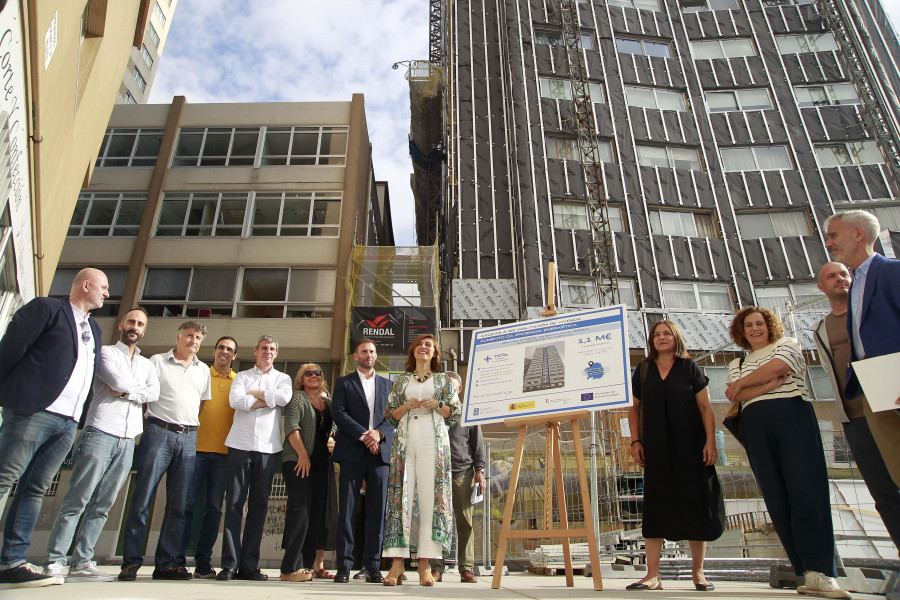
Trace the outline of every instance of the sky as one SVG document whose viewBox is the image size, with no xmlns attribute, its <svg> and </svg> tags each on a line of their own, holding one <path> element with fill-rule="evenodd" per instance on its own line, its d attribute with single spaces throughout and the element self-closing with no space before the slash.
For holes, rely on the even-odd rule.
<svg viewBox="0 0 900 600">
<path fill-rule="evenodd" d="M 394 71 L 391 67 L 397 61 L 428 59 L 428 0 L 216 0 L 179 0 L 149 101 L 153 103 L 170 103 L 174 95 L 184 95 L 189 103 L 292 101 L 349 101 L 353 93 L 364 93 L 376 180 L 389 182 L 396 245 L 415 245 L 413 197 L 408 180 L 412 169 L 408 152 L 409 98 L 404 66 Z M 882 0 L 896 31 L 900 20 L 900 0 Z"/>
<path fill-rule="evenodd" d="M 374 178 L 389 183 L 396 245 L 415 245 L 413 198 L 409 183 L 412 169 L 408 151 L 409 115 L 409 89 L 403 66 L 394 71 L 391 66 L 398 61 L 428 59 L 428 0 L 269 0 L 252 2 L 245 0 L 179 0 L 148 102 L 170 103 L 175 95 L 184 95 L 189 103 L 232 102 L 261 102 L 350 101 L 353 93 L 365 94 L 366 117 L 373 150 Z"/>
</svg>

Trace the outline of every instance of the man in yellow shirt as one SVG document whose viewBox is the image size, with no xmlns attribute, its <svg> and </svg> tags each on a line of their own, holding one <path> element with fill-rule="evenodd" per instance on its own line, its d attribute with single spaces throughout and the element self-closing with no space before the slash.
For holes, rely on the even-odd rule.
<svg viewBox="0 0 900 600">
<path fill-rule="evenodd" d="M 217 341 L 214 352 L 214 363 L 211 368 L 211 400 L 202 403 L 199 418 L 195 471 L 190 483 L 185 508 L 185 526 L 179 559 L 183 567 L 186 561 L 185 555 L 191 536 L 194 509 L 202 490 L 205 490 L 205 504 L 195 551 L 194 578 L 213 579 L 217 573 L 211 566 L 212 551 L 217 539 L 222 513 L 226 482 L 227 448 L 224 443 L 232 425 L 235 410 L 229 405 L 229 396 L 233 380 L 236 374 L 230 367 L 237 356 L 238 343 L 230 336 L 224 336 Z"/>
</svg>

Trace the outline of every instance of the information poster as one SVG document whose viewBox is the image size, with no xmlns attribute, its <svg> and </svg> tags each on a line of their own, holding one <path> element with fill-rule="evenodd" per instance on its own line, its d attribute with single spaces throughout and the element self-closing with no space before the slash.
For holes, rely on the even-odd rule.
<svg viewBox="0 0 900 600">
<path fill-rule="evenodd" d="M 482 424 L 501 421 L 508 418 L 531 416 L 576 410 L 598 410 L 626 407 L 631 404 L 630 375 L 626 310 L 623 305 L 481 329 L 473 334 L 463 414 L 463 424 Z"/>
</svg>

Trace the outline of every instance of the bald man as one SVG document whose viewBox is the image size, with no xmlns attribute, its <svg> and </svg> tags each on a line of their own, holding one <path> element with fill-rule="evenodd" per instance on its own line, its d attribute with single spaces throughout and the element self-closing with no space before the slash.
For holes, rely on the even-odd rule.
<svg viewBox="0 0 900 600">
<path fill-rule="evenodd" d="M 0 407 L 3 413 L 0 428 L 0 502 L 4 499 L 14 482 L 19 482 L 8 511 L 0 552 L 0 590 L 50 585 L 63 582 L 34 570 L 25 562 L 31 536 L 39 515 L 43 497 L 71 447 L 80 421 L 91 399 L 95 367 L 101 360 L 101 330 L 89 312 L 103 306 L 104 300 L 109 297 L 107 277 L 101 270 L 87 268 L 79 272 L 73 282 L 69 297 L 64 299 L 35 298 L 17 311 L 0 342 Z"/>
</svg>

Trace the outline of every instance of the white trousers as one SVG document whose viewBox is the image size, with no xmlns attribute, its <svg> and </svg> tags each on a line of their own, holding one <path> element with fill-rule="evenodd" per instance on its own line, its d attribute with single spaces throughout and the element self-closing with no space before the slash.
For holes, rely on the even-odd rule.
<svg viewBox="0 0 900 600">
<path fill-rule="evenodd" d="M 430 409 L 412 409 L 409 414 L 407 425 L 407 437 L 405 475 L 407 484 L 407 505 L 411 511 L 416 497 L 419 514 L 417 540 L 410 535 L 410 542 L 417 547 L 417 555 L 419 559 L 442 559 L 442 545 L 432 540 L 432 522 L 434 507 L 435 461 L 435 441 L 433 417 L 434 411 Z M 383 557 L 410 558 L 410 548 L 387 548 L 382 552 Z"/>
</svg>

